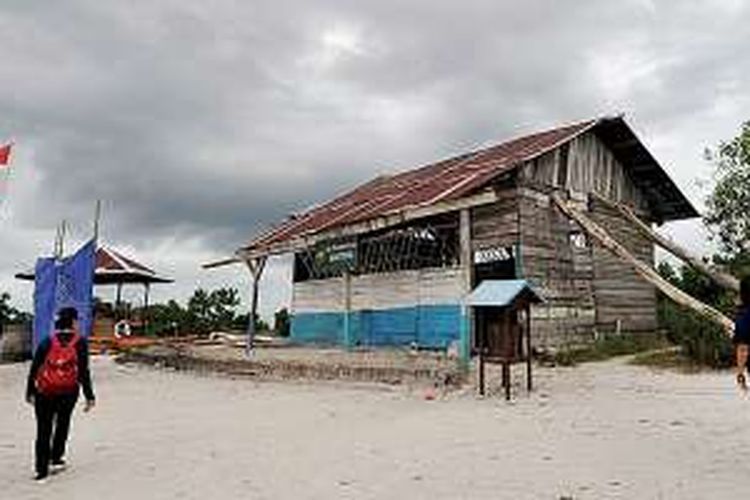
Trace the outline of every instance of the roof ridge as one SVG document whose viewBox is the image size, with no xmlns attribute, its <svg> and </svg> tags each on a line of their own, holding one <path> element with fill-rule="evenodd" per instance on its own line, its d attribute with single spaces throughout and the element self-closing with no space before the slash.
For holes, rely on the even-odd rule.
<svg viewBox="0 0 750 500">
<path fill-rule="evenodd" d="M 593 125 L 603 120 L 621 117 L 622 115 L 604 115 L 596 117 L 572 122 L 567 124 L 546 128 L 539 131 L 528 133 L 519 133 L 508 139 L 490 144 L 479 146 L 467 152 L 453 156 L 422 164 L 416 167 L 386 176 L 390 179 L 416 172 L 445 163 L 461 160 L 463 162 L 466 157 L 474 157 L 491 150 L 521 140 L 546 134 L 568 128 L 572 128 L 587 125 Z M 361 185 L 365 187 L 368 183 Z"/>
</svg>

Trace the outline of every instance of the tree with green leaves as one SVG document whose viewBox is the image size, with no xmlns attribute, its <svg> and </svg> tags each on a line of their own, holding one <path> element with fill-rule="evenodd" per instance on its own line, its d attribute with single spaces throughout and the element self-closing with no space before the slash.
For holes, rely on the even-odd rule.
<svg viewBox="0 0 750 500">
<path fill-rule="evenodd" d="M 715 185 L 707 200 L 707 213 L 704 221 L 719 241 L 722 260 L 746 263 L 750 263 L 750 201 L 750 121 L 746 121 L 742 126 L 739 134 L 728 142 L 722 142 L 716 150 L 706 150 L 706 158 L 715 165 Z"/>
<path fill-rule="evenodd" d="M 2 325 L 11 324 L 27 323 L 32 319 L 32 315 L 21 311 L 12 306 L 11 305 L 11 298 L 10 294 L 6 292 L 2 292 L 0 295 L 0 330 Z"/>
<path fill-rule="evenodd" d="M 238 290 L 234 288 L 222 288 L 208 292 L 200 287 L 194 292 L 193 296 L 189 299 L 186 314 L 186 319 L 191 333 L 204 334 L 217 330 L 224 330 L 231 329 L 235 321 L 237 314 L 236 310 L 240 303 Z"/>
<path fill-rule="evenodd" d="M 14 309 L 10 305 L 10 295 L 6 292 L 2 292 L 4 293 L 0 293 L 0 330 L 2 326 L 9 323 L 15 314 Z"/>
</svg>

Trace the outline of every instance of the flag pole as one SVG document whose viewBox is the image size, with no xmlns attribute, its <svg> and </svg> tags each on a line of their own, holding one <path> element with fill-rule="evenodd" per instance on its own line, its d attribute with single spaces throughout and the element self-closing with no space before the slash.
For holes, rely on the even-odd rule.
<svg viewBox="0 0 750 500">
<path fill-rule="evenodd" d="M 59 254 L 59 250 L 60 230 L 60 225 L 56 225 L 56 231 L 54 240 L 53 245 L 53 255 L 56 259 L 57 258 Z"/>
<path fill-rule="evenodd" d="M 95 207 L 95 211 L 93 227 L 93 239 L 96 245 L 98 245 L 99 229 L 100 225 L 101 211 L 101 200 L 97 199 Z"/>
<path fill-rule="evenodd" d="M 64 251 L 65 239 L 67 227 L 67 223 L 64 218 L 61 223 L 60 231 L 59 250 L 58 258 L 62 258 L 64 255 Z"/>
</svg>

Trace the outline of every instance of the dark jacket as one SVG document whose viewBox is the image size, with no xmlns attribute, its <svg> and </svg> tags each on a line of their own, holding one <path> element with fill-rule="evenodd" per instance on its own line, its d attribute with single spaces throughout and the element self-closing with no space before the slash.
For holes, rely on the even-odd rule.
<svg viewBox="0 0 750 500">
<path fill-rule="evenodd" d="M 93 390 L 89 366 L 89 355 L 87 338 L 79 337 L 77 345 L 78 377 L 79 386 L 82 388 L 84 395 L 87 400 L 94 400 L 95 396 Z M 26 391 L 27 399 L 37 394 L 35 382 L 38 371 L 42 366 L 50 349 L 51 343 L 51 339 L 48 337 L 41 342 L 37 347 L 31 366 L 28 377 Z"/>
</svg>

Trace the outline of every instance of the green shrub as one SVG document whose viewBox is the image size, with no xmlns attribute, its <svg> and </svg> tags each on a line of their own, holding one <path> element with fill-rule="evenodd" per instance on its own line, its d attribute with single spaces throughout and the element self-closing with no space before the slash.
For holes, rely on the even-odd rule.
<svg viewBox="0 0 750 500">
<path fill-rule="evenodd" d="M 730 339 L 719 325 L 702 317 L 696 313 L 686 310 L 663 298 L 659 303 L 659 323 L 666 330 L 668 339 L 673 343 L 680 346 L 684 355 L 691 360 L 701 365 L 717 368 L 727 367 L 733 365 L 733 350 Z"/>
</svg>

